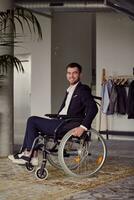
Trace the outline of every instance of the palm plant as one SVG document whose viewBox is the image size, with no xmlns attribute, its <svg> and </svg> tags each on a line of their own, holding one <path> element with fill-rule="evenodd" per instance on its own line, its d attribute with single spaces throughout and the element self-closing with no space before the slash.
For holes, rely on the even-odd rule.
<svg viewBox="0 0 134 200">
<path fill-rule="evenodd" d="M 16 22 L 19 23 L 19 24 L 21 28 L 23 34 L 24 32 L 24 28 L 23 24 L 27 25 L 28 28 L 32 36 L 32 33 L 36 34 L 36 32 L 38 36 L 38 40 L 42 39 L 42 33 L 40 25 L 37 19 L 30 10 L 18 7 L 12 10 L 8 10 L 5 12 L 0 12 L 0 47 L 14 46 L 19 42 L 14 41 L 13 39 L 19 37 L 17 34 L 16 29 Z M 0 55 L 0 74 L 6 73 L 8 69 L 8 66 L 15 66 L 18 71 L 24 71 L 23 67 L 21 63 L 17 58 L 12 55 L 8 55 L 6 54 L 4 55 Z M 7 33 L 6 31 L 8 28 L 10 22 L 10 26 L 12 26 L 12 31 L 10 34 L 9 32 Z M 12 38 L 12 41 L 11 39 Z"/>
<path fill-rule="evenodd" d="M 24 26 L 28 28 L 31 36 L 32 36 L 33 33 L 38 36 L 38 40 L 42 39 L 42 33 L 40 25 L 37 19 L 32 12 L 27 9 L 18 7 L 11 10 L 7 10 L 6 12 L 0 12 L 0 126 L 0 156 L 6 156 L 13 151 L 13 96 L 13 71 L 14 65 L 18 72 L 24 72 L 23 66 L 20 60 L 13 55 L 13 49 L 15 45 L 16 47 L 19 43 L 23 43 L 20 40 L 20 35 L 17 34 L 16 25 L 20 25 L 22 33 L 21 38 L 24 34 L 25 30 L 24 31 Z"/>
</svg>

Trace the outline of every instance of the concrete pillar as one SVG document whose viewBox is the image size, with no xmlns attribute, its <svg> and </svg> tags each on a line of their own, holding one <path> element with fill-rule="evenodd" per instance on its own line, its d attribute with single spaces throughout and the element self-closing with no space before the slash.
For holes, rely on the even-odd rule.
<svg viewBox="0 0 134 200">
<path fill-rule="evenodd" d="M 13 151 L 13 66 L 8 66 L 8 72 L 6 75 L 2 76 L 0 76 L 0 157 L 4 157 L 6 156 Z M 0 0 L 0 12 L 9 9 L 13 8 L 14 2 L 13 4 L 13 0 Z M 13 47 L 7 46 L 6 47 L 0 46 L 0 55 L 7 54 L 13 55 Z M 8 24 L 8 31 L 6 28 L 6 33 L 10 33 L 8 39 L 8 41 L 12 41 L 13 39 L 12 35 L 11 37 L 12 29 L 11 24 Z M 0 34 L 2 34 L 1 31 Z"/>
</svg>

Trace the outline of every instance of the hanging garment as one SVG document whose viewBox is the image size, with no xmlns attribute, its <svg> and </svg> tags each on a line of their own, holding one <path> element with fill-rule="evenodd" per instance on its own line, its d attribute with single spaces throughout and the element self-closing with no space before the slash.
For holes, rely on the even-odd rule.
<svg viewBox="0 0 134 200">
<path fill-rule="evenodd" d="M 106 114 L 108 109 L 110 99 L 110 95 L 112 87 L 113 84 L 111 79 L 109 80 L 104 83 L 103 83 L 101 91 L 102 103 L 102 108 L 101 106 L 102 112 Z"/>
<path fill-rule="evenodd" d="M 113 114 L 117 112 L 117 93 L 116 86 L 114 83 L 111 89 L 111 91 L 109 105 L 107 112 L 107 114 L 110 114 L 108 115 Z"/>
<path fill-rule="evenodd" d="M 128 99 L 127 103 L 128 107 L 127 106 L 128 119 L 134 119 L 134 81 L 132 81 L 129 87 L 128 95 Z"/>
<path fill-rule="evenodd" d="M 127 96 L 126 89 L 124 85 L 116 85 L 117 95 L 117 114 L 120 114 L 125 115 L 127 112 Z"/>
</svg>

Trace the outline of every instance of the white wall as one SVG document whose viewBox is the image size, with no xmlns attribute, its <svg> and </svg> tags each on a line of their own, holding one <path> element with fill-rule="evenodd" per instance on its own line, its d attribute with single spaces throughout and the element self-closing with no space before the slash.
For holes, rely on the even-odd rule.
<svg viewBox="0 0 134 200">
<path fill-rule="evenodd" d="M 97 16 L 97 43 L 96 41 L 97 49 L 97 94 L 100 95 L 101 82 L 102 68 L 106 68 L 106 73 L 108 76 L 113 75 L 132 75 L 134 64 L 134 21 L 130 20 L 126 15 L 115 13 L 98 13 Z M 111 130 L 130 131 L 134 131 L 134 124 L 133 126 L 134 120 L 132 119 L 127 119 L 127 116 L 120 116 L 114 115 L 113 117 L 109 117 L 109 129 Z M 105 129 L 105 120 L 103 117 L 102 125 L 102 129 L 106 130 Z"/>
<path fill-rule="evenodd" d="M 30 34 L 27 29 L 26 27 L 25 30 L 25 38 L 20 38 L 20 40 L 24 42 L 18 47 L 15 48 L 15 54 L 30 54 L 31 56 L 31 65 L 32 63 L 31 70 L 31 115 L 37 115 L 42 116 L 46 113 L 50 113 L 51 109 L 51 19 L 43 16 L 37 15 L 37 18 L 41 26 L 43 34 L 43 40 L 38 42 L 37 42 L 36 38 L 38 37 L 34 37 L 31 41 Z M 17 31 L 20 32 L 20 28 L 19 25 Z"/>
</svg>

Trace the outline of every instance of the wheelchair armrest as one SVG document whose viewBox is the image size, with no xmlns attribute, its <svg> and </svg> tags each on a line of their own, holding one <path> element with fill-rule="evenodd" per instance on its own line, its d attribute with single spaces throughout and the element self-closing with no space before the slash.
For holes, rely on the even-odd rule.
<svg viewBox="0 0 134 200">
<path fill-rule="evenodd" d="M 66 121 L 71 121 L 71 120 L 75 121 L 79 121 L 83 119 L 81 118 L 67 115 L 51 114 L 45 114 L 45 116 L 52 118 L 62 119 Z"/>
<path fill-rule="evenodd" d="M 64 120 L 64 122 L 74 121 L 72 122 L 76 121 L 74 122 L 79 122 L 83 120 L 83 118 L 73 116 L 65 115 L 58 115 L 57 118 L 60 119 Z"/>
<path fill-rule="evenodd" d="M 45 116 L 52 118 L 65 119 L 71 118 L 70 117 L 66 115 L 52 114 L 45 114 Z"/>
<path fill-rule="evenodd" d="M 103 97 L 98 96 L 94 96 L 92 97 L 96 100 L 100 100 L 101 102 L 102 98 Z"/>
<path fill-rule="evenodd" d="M 45 116 L 52 118 L 57 118 L 58 116 L 58 114 L 45 114 Z"/>
<path fill-rule="evenodd" d="M 95 100 L 99 100 L 101 102 L 102 101 L 102 97 L 97 96 L 93 96 L 94 99 L 97 105 L 101 106 L 101 103 L 99 103 Z"/>
</svg>

